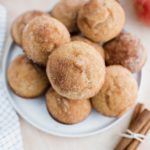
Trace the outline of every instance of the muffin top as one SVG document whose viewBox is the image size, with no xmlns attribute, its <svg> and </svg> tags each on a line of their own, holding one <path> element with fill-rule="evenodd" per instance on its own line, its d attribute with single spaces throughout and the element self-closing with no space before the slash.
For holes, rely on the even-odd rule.
<svg viewBox="0 0 150 150">
<path fill-rule="evenodd" d="M 82 33 L 88 38 L 96 42 L 102 42 L 107 41 L 113 38 L 118 35 L 121 31 L 124 25 L 125 19 L 125 15 L 124 11 L 119 3 L 113 0 L 91 0 L 83 6 L 81 8 L 78 15 L 78 26 Z"/>
<path fill-rule="evenodd" d="M 12 36 L 14 40 L 17 44 L 21 46 L 22 44 L 22 33 L 26 25 L 34 18 L 38 16 L 45 15 L 47 14 L 45 13 L 40 11 L 34 10 L 35 11 L 30 11 L 26 12 L 17 18 L 14 22 L 12 26 L 11 33 L 12 31 Z"/>
<path fill-rule="evenodd" d="M 132 72 L 138 72 L 141 70 L 145 63 L 147 58 L 147 54 L 146 50 L 140 40 L 135 36 L 127 32 L 121 32 L 117 37 L 110 41 L 104 44 L 105 52 L 105 56 L 106 64 L 109 65 L 121 65 L 128 69 Z"/>
<path fill-rule="evenodd" d="M 55 19 L 49 16 L 45 15 L 42 16 L 38 17 L 37 17 L 29 22 L 29 23 L 25 28 L 23 32 L 23 45 L 24 51 L 28 57 L 34 61 L 35 62 L 42 65 L 46 65 L 48 57 L 48 56 L 54 49 L 62 44 L 66 43 L 70 41 L 70 35 L 66 28 L 62 23 Z"/>
<path fill-rule="evenodd" d="M 130 72 L 125 68 L 121 66 L 117 65 L 111 65 L 113 66 L 106 67 L 106 74 L 105 81 L 101 89 L 97 95 L 92 98 L 92 103 L 94 107 L 96 110 L 104 115 L 112 117 L 119 117 L 122 115 L 130 108 L 135 104 L 137 96 L 138 90 L 138 86 L 136 81 Z"/>
<path fill-rule="evenodd" d="M 55 50 L 49 57 L 49 59 L 47 65 L 47 74 L 52 86 L 56 91 L 58 93 L 61 95 L 70 99 L 86 99 L 95 95 L 100 89 L 104 81 L 105 73 L 105 67 L 103 58 L 99 54 L 93 47 L 88 44 L 85 43 L 80 41 L 76 41 L 65 44 Z"/>
<path fill-rule="evenodd" d="M 67 28 L 70 32 L 74 32 L 78 30 L 77 27 L 77 15 L 79 10 L 82 5 L 88 1 L 89 0 L 73 0 L 75 1 L 69 0 L 61 0 L 60 2 L 55 5 L 50 14 L 54 17 L 62 22 Z"/>
<path fill-rule="evenodd" d="M 86 118 L 88 116 L 92 109 L 91 105 L 90 100 L 86 99 L 78 100 L 71 100 L 63 97 L 56 93 L 53 89 L 49 89 L 46 95 L 46 100 L 47 108 L 49 112 L 52 116 L 54 118 L 58 121 L 65 124 L 72 124 L 80 122 Z"/>
<path fill-rule="evenodd" d="M 20 55 L 15 58 L 10 65 L 9 65 L 7 74 L 8 80 L 10 86 L 17 95 L 28 98 L 31 98 L 39 96 L 44 93 L 48 86 L 49 86 L 49 82 L 44 68 L 42 68 L 35 64 L 24 55 Z"/>
</svg>

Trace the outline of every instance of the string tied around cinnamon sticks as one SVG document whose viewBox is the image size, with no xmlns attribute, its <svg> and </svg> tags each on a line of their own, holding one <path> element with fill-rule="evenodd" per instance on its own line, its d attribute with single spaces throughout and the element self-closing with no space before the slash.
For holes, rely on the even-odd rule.
<svg viewBox="0 0 150 150">
<path fill-rule="evenodd" d="M 127 129 L 125 133 L 121 134 L 121 136 L 127 138 L 131 139 L 135 139 L 141 142 L 143 142 L 143 140 L 150 140 L 150 136 L 147 136 L 143 134 L 135 133 L 128 129 Z"/>
</svg>

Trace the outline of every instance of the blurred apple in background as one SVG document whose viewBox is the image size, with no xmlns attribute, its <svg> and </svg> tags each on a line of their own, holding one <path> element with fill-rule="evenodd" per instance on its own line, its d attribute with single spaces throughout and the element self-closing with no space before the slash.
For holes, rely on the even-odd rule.
<svg viewBox="0 0 150 150">
<path fill-rule="evenodd" d="M 150 0 L 134 0 L 134 4 L 135 10 L 137 14 L 141 21 L 142 20 L 145 24 L 150 25 Z"/>
</svg>

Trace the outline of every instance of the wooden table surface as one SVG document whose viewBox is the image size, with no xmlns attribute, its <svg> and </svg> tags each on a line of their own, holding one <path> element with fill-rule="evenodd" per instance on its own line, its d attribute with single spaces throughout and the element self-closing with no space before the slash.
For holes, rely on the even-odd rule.
<svg viewBox="0 0 150 150">
<path fill-rule="evenodd" d="M 43 132 L 35 128 L 29 124 L 20 117 L 21 128 L 22 132 L 24 147 L 25 150 L 80 150 L 92 150 L 90 149 L 99 150 L 113 150 L 113 148 L 116 144 L 120 138 L 119 134 L 125 130 L 127 126 L 129 121 L 130 115 L 128 115 L 122 121 L 112 128 L 105 132 L 105 133 L 89 137 L 83 138 L 62 138 L 50 135 Z M 25 11 L 33 9 L 45 10 L 49 10 L 51 3 L 55 0 L 4 0 L 0 0 L 0 3 L 4 4 L 6 7 L 8 11 L 8 37 L 7 42 L 9 42 L 10 38 L 9 39 L 10 28 L 12 21 L 20 14 Z M 127 15 L 127 19 L 126 28 L 130 31 L 139 36 L 142 40 L 149 52 L 150 54 L 150 27 L 146 27 L 140 23 L 138 21 L 134 14 L 131 3 L 131 0 L 125 0 L 122 4 L 126 11 Z M 150 108 L 150 87 L 149 89 L 150 81 L 150 60 L 148 59 L 147 63 L 143 70 L 143 74 L 142 83 L 139 94 L 139 99 L 144 101 L 145 105 Z M 139 150 L 149 150 L 150 148 L 150 142 L 145 141 L 140 147 Z"/>
</svg>

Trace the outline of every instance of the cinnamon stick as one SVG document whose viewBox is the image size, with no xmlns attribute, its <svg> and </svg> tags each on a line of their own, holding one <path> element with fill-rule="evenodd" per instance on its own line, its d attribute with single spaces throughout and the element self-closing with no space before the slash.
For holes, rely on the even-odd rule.
<svg viewBox="0 0 150 150">
<path fill-rule="evenodd" d="M 144 108 L 144 104 L 140 103 L 138 103 L 135 108 L 133 113 L 131 121 L 129 126 L 131 126 L 131 125 L 133 122 L 139 115 L 140 114 L 143 112 Z"/>
<path fill-rule="evenodd" d="M 139 145 L 141 142 L 137 140 L 134 139 L 131 143 L 127 148 L 126 150 L 136 150 Z M 145 126 L 139 133 L 145 135 L 146 135 L 150 128 L 150 119 L 149 121 Z"/>
<path fill-rule="evenodd" d="M 129 130 L 131 130 L 132 132 L 139 133 L 149 121 L 150 119 L 150 111 L 146 109 L 133 121 L 134 122 L 130 125 Z M 125 150 L 132 140 L 133 139 L 123 138 L 122 139 L 119 143 L 114 150 Z"/>
</svg>

